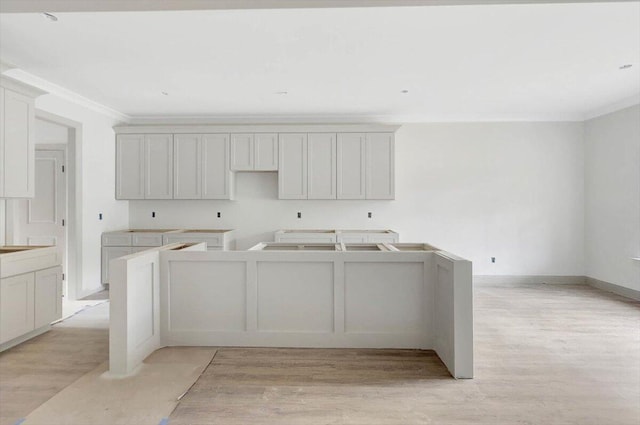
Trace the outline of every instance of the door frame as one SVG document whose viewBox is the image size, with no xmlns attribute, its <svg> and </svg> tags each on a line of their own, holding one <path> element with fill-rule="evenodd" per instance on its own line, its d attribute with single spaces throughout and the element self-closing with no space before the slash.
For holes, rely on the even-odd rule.
<svg viewBox="0 0 640 425">
<path fill-rule="evenodd" d="M 41 110 L 36 108 L 35 113 L 36 118 L 44 121 L 63 126 L 68 128 L 68 138 L 66 146 L 66 167 L 65 171 L 67 188 L 67 224 L 66 229 L 67 263 L 66 277 L 67 293 L 67 299 L 74 300 L 81 298 L 85 295 L 82 290 L 83 260 L 82 255 L 83 251 L 82 230 L 82 148 L 83 128 L 81 123 L 46 111 Z"/>
</svg>

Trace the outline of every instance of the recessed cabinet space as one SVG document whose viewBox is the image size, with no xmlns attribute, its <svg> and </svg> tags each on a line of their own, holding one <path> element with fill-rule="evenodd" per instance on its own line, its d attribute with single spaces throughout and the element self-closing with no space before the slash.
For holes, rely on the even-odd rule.
<svg viewBox="0 0 640 425">
<path fill-rule="evenodd" d="M 231 150 L 230 165 L 231 171 L 278 171 L 278 134 L 274 133 L 233 133 L 230 135 L 231 145 Z"/>
<path fill-rule="evenodd" d="M 229 134 L 176 134 L 174 150 L 174 199 L 232 199 L 232 176 L 229 169 Z"/>
<path fill-rule="evenodd" d="M 132 135 L 122 134 L 117 136 L 116 143 L 116 199 L 173 199 L 173 134 L 136 134 Z"/>
<path fill-rule="evenodd" d="M 35 143 L 34 138 L 35 116 L 35 97 L 46 93 L 42 91 L 2 75 L 0 79 L 0 198 L 33 198 L 35 193 Z"/>
</svg>

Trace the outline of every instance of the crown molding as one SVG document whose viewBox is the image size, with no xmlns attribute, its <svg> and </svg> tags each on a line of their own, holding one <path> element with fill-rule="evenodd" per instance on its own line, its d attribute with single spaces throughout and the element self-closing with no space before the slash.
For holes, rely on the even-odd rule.
<svg viewBox="0 0 640 425">
<path fill-rule="evenodd" d="M 10 63 L 0 60 L 0 74 L 2 74 L 12 69 L 16 68 L 16 66 Z"/>
<path fill-rule="evenodd" d="M 58 97 L 85 108 L 122 122 L 129 122 L 131 117 L 114 109 L 91 100 L 70 90 L 29 73 L 20 69 L 14 68 L 9 71 L 6 75 L 13 79 L 45 91 L 50 94 Z"/>
<path fill-rule="evenodd" d="M 39 88 L 25 83 L 19 80 L 10 77 L 5 75 L 0 75 L 0 84 L 4 87 L 23 94 L 33 98 L 36 98 L 42 95 L 47 94 L 47 92 Z"/>
<path fill-rule="evenodd" d="M 579 122 L 583 121 L 582 113 L 546 113 L 530 114 L 510 113 L 508 114 L 403 114 L 371 115 L 331 114 L 277 115 L 258 114 L 254 115 L 196 115 L 192 116 L 178 115 L 133 115 L 128 123 L 135 126 L 140 125 L 160 125 L 164 124 L 192 126 L 199 125 L 239 125 L 262 124 L 272 125 L 309 124 L 365 124 L 430 123 L 481 122 Z"/>
<path fill-rule="evenodd" d="M 614 2 L 632 2 L 638 0 L 303 0 L 165 0 L 161 1 L 129 0 L 13 0 L 2 0 L 0 12 L 7 13 L 74 12 L 143 11 L 213 10 L 254 9 L 332 8 L 377 7 L 453 6 L 498 5 L 573 3 Z"/>
<path fill-rule="evenodd" d="M 216 124 L 182 125 L 169 124 L 159 125 L 137 125 L 115 126 L 114 130 L 116 134 L 145 134 L 164 133 L 187 134 L 228 133 L 242 133 L 246 132 L 257 133 L 280 133 L 347 132 L 395 132 L 402 126 L 398 124 L 384 124 L 360 123 L 358 124 L 231 124 Z"/>
<path fill-rule="evenodd" d="M 594 109 L 585 113 L 583 117 L 583 121 L 586 121 L 605 115 L 640 104 L 640 93 L 637 94 L 610 104 Z"/>
</svg>

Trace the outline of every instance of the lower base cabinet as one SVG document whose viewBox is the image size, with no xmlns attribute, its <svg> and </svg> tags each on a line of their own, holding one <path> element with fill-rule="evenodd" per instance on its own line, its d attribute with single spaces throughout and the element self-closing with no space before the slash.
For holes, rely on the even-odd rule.
<svg viewBox="0 0 640 425">
<path fill-rule="evenodd" d="M 62 317 L 62 270 L 60 266 L 35 272 L 35 286 L 34 290 L 35 296 L 34 304 L 35 306 L 34 329 L 47 325 Z"/>
<path fill-rule="evenodd" d="M 18 275 L 0 279 L 0 344 L 10 341 L 41 327 L 45 326 L 62 317 L 62 268 L 58 266 L 47 269 Z"/>
<path fill-rule="evenodd" d="M 142 250 L 149 249 L 149 247 L 132 247 L 128 246 L 124 247 L 116 246 L 118 247 L 102 247 L 102 260 L 101 273 L 102 283 L 105 284 L 109 282 L 109 264 L 111 260 L 117 258 L 131 254 Z"/>
</svg>

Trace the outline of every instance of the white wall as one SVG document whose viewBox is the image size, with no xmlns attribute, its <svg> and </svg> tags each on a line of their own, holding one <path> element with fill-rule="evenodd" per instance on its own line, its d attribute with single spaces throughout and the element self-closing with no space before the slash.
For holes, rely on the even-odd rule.
<svg viewBox="0 0 640 425">
<path fill-rule="evenodd" d="M 450 124 L 406 124 L 396 134 L 396 201 L 277 201 L 277 173 L 236 173 L 236 201 L 130 201 L 130 227 L 135 228 L 153 227 L 160 228 L 236 228 L 237 249 L 245 249 L 260 241 L 272 240 L 274 231 L 281 228 L 390 228 L 400 232 L 401 241 L 424 241 L 472 260 L 475 275 L 583 275 L 584 218 L 583 167 L 583 123 L 454 123 Z M 222 211 L 222 219 L 216 218 L 216 211 Z M 298 211 L 303 213 L 302 219 L 295 218 Z M 369 211 L 373 213 L 373 219 L 366 218 Z M 492 256 L 496 257 L 496 264 L 489 262 Z M 151 218 L 151 211 L 156 211 L 156 218 Z"/>
<path fill-rule="evenodd" d="M 640 106 L 639 105 L 596 118 L 585 122 L 585 252 L 586 276 L 636 290 L 640 290 L 640 261 L 634 261 L 631 257 L 640 257 Z"/>
<path fill-rule="evenodd" d="M 81 164 L 76 170 L 80 175 L 79 199 L 80 213 L 77 224 L 81 230 L 81 246 L 76 247 L 82 266 L 82 276 L 75 295 L 81 297 L 101 289 L 101 232 L 128 227 L 128 202 L 115 200 L 115 135 L 112 128 L 118 121 L 99 113 L 52 95 L 45 95 L 36 99 L 36 108 L 81 123 L 82 143 L 76 147 Z M 98 213 L 103 213 L 103 221 L 98 220 Z M 58 137 L 52 133 L 53 138 Z"/>
<path fill-rule="evenodd" d="M 35 144 L 67 144 L 69 137 L 69 128 L 61 125 L 36 118 L 35 123 Z"/>
</svg>

